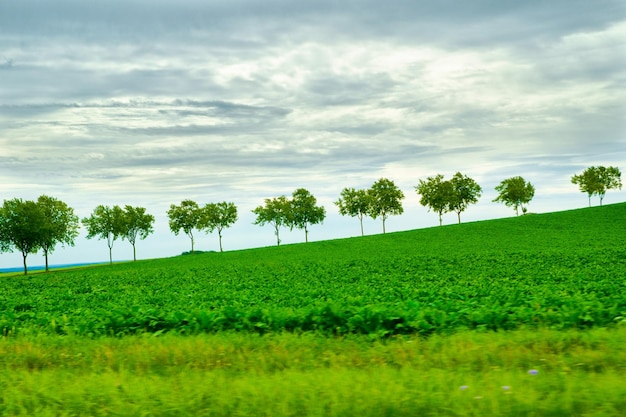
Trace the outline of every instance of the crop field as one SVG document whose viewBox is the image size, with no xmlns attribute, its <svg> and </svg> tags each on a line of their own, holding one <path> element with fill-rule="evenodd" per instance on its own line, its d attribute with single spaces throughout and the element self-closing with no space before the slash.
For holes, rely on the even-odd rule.
<svg viewBox="0 0 626 417">
<path fill-rule="evenodd" d="M 626 204 L 597 208 L 492 221 L 357 238 L 223 253 L 210 253 L 29 276 L 12 276 L 1 280 L 0 329 L 4 335 L 52 333 L 91 336 L 165 332 L 195 333 L 229 330 L 262 332 L 271 331 L 315 331 L 336 335 L 355 333 L 385 336 L 396 334 L 445 332 L 463 329 L 508 330 L 526 326 L 540 326 L 560 329 L 618 325 L 626 316 L 626 244 Z"/>
<path fill-rule="evenodd" d="M 335 415 L 461 415 L 619 415 L 626 407 L 626 352 L 626 203 L 606 206 L 347 239 L 220 253 L 207 253 L 22 276 L 18 274 L 0 274 L 0 415 Z"/>
</svg>

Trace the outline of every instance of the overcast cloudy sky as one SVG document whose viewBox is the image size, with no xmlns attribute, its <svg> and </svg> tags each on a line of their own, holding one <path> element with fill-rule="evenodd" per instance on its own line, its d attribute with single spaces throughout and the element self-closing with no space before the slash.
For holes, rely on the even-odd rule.
<svg viewBox="0 0 626 417">
<path fill-rule="evenodd" d="M 244 0 L 215 1 L 111 0 L 0 0 L 0 200 L 17 197 L 32 200 L 45 193 L 68 203 L 82 219 L 98 204 L 140 205 L 156 216 L 155 234 L 138 244 L 139 258 L 173 256 L 189 249 L 188 237 L 170 233 L 165 213 L 171 204 L 189 198 L 201 204 L 229 200 L 239 207 L 240 221 L 223 235 L 225 250 L 275 244 L 271 227 L 254 227 L 252 209 L 267 199 L 305 187 L 328 209 L 324 225 L 311 227 L 311 240 L 358 236 L 358 219 L 340 217 L 333 203 L 343 187 L 367 188 L 380 177 L 392 179 L 405 192 L 405 214 L 387 220 L 388 232 L 438 225 L 437 216 L 421 206 L 413 188 L 419 180 L 440 173 L 448 178 L 459 170 L 483 186 L 483 198 L 462 216 L 466 222 L 514 215 L 514 210 L 492 202 L 496 195 L 494 188 L 504 178 L 520 175 L 535 185 L 536 194 L 529 211 L 544 212 L 584 207 L 588 200 L 569 179 L 590 165 L 614 165 L 626 172 L 626 6 L 622 0 L 476 1 L 367 0 L 342 1 Z M 108 260 L 106 241 L 86 241 L 84 229 L 74 248 L 55 250 L 51 264 Z M 198 234 L 196 249 L 217 250 L 217 236 Z M 133 258 L 128 242 L 116 242 L 112 255 L 118 260 Z M 0 255 L 0 267 L 21 265 L 20 253 Z M 604 203 L 626 202 L 626 190 L 608 192 Z M 303 231 L 282 234 L 284 244 L 303 241 Z M 382 232 L 380 222 L 370 220 L 364 225 L 368 234 Z M 29 264 L 42 264 L 42 255 L 30 255 Z M 444 216 L 445 225 L 457 221 L 454 213 Z"/>
</svg>

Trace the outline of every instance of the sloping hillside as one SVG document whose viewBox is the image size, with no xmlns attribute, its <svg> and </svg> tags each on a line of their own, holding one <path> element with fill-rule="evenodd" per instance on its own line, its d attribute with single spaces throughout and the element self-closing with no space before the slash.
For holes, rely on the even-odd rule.
<svg viewBox="0 0 626 417">
<path fill-rule="evenodd" d="M 400 333 L 430 333 L 464 328 L 511 329 L 523 326 L 575 327 L 610 326 L 626 318 L 626 203 L 608 206 L 455 225 L 381 235 L 220 253 L 211 253 L 10 278 L 0 280 L 0 329 L 6 334 L 34 331 L 41 332 L 113 335 L 143 332 L 181 331 L 189 333 L 227 330 L 256 331 L 318 331 L 336 334 L 359 333 L 386 335 Z"/>
</svg>

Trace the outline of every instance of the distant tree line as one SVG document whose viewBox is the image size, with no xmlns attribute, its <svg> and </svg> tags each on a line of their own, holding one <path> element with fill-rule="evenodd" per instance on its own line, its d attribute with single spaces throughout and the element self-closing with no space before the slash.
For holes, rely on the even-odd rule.
<svg viewBox="0 0 626 417">
<path fill-rule="evenodd" d="M 238 217 L 237 208 L 234 203 L 230 202 L 210 203 L 202 207 L 192 200 L 183 200 L 180 205 L 171 205 L 167 213 L 169 220 L 169 226 L 171 231 L 177 236 L 181 230 L 191 239 L 191 252 L 194 253 L 194 230 L 203 231 L 210 233 L 216 230 L 218 231 L 220 251 L 223 251 L 222 244 L 222 231 L 236 222 Z"/>
<path fill-rule="evenodd" d="M 18 199 L 6 200 L 0 208 L 0 252 L 18 250 L 22 255 L 25 275 L 27 271 L 27 255 L 42 250 L 48 271 L 48 255 L 59 245 L 73 246 L 79 227 L 79 219 L 67 204 L 52 197 L 42 195 L 35 201 Z M 82 224 L 87 230 L 87 239 L 95 238 L 107 240 L 110 264 L 114 242 L 119 238 L 127 240 L 133 246 L 133 259 L 136 260 L 136 239 L 145 239 L 154 232 L 153 226 L 155 218 L 142 207 L 98 205 L 90 216 L 82 219 Z M 305 188 L 297 188 L 290 198 L 284 195 L 265 199 L 264 203 L 251 211 L 257 216 L 254 224 L 272 226 L 279 247 L 281 227 L 303 229 L 307 243 L 310 227 L 323 222 L 326 216 L 326 208 L 317 205 L 317 199 Z M 344 188 L 335 204 L 341 215 L 359 218 L 361 235 L 364 235 L 363 217 L 381 218 L 383 233 L 387 232 L 385 223 L 389 216 L 402 214 L 404 194 L 391 179 L 381 178 L 368 189 Z M 201 207 L 193 200 L 184 200 L 178 205 L 172 204 L 167 212 L 170 230 L 177 236 L 182 230 L 190 239 L 192 254 L 194 250 L 194 231 L 204 231 L 209 234 L 217 230 L 220 251 L 223 251 L 222 242 L 223 231 L 233 225 L 238 219 L 237 206 L 231 202 L 209 203 Z M 458 172 L 450 179 L 446 181 L 441 174 L 422 180 L 414 188 L 420 199 L 420 204 L 437 214 L 441 227 L 443 213 L 456 212 L 459 224 L 462 213 L 472 204 L 477 203 L 483 189 L 471 178 Z M 587 193 L 590 206 L 593 195 L 598 196 L 601 204 L 607 191 L 611 189 L 622 189 L 621 173 L 617 167 L 592 166 L 571 178 L 571 182 L 579 186 L 581 192 Z M 527 206 L 534 196 L 535 190 L 533 185 L 520 176 L 504 179 L 495 188 L 499 196 L 494 200 L 514 209 L 516 214 L 527 212 Z"/>
<path fill-rule="evenodd" d="M 280 244 L 280 227 L 288 227 L 291 231 L 294 227 L 305 231 L 305 241 L 308 242 L 309 226 L 322 223 L 326 215 L 325 207 L 317 206 L 317 200 L 309 191 L 303 188 L 299 188 L 292 193 L 291 200 L 284 195 L 275 198 L 265 199 L 264 205 L 256 207 L 252 212 L 256 215 L 256 220 L 254 224 L 261 225 L 270 224 L 274 229 L 274 233 L 276 237 L 278 247 Z"/>
<path fill-rule="evenodd" d="M 119 238 L 125 239 L 133 246 L 133 258 L 136 262 L 136 244 L 137 238 L 144 239 L 154 231 L 153 226 L 155 219 L 153 215 L 146 213 L 146 208 L 126 205 L 123 209 L 117 205 L 112 207 L 101 205 L 97 206 L 89 217 L 82 219 L 82 223 L 88 230 L 87 239 L 96 237 L 99 239 L 106 239 L 109 250 L 109 255 L 110 263 L 112 263 L 112 250 L 114 242 Z"/>
</svg>

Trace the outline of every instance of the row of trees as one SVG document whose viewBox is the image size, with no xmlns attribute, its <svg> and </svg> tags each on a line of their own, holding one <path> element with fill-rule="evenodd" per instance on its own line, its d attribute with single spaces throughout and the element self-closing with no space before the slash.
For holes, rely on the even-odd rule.
<svg viewBox="0 0 626 417">
<path fill-rule="evenodd" d="M 110 263 L 112 263 L 112 250 L 114 242 L 119 238 L 125 239 L 133 246 L 133 258 L 136 262 L 136 243 L 138 238 L 143 240 L 154 231 L 153 226 L 155 219 L 153 215 L 147 213 L 145 208 L 127 205 L 123 208 L 116 205 L 111 207 L 102 205 L 97 206 L 89 217 L 82 219 L 82 223 L 87 229 L 87 239 L 95 238 L 106 239 L 109 250 Z"/>
<path fill-rule="evenodd" d="M 593 166 L 588 168 L 579 175 L 574 175 L 571 179 L 571 183 L 579 185 L 580 191 L 588 194 L 589 202 L 589 206 L 591 206 L 591 198 L 595 195 L 599 197 L 600 207 L 607 191 L 611 189 L 621 189 L 622 185 L 621 178 L 621 171 L 616 167 Z"/>
<path fill-rule="evenodd" d="M 17 250 L 21 252 L 23 259 L 24 273 L 27 274 L 27 255 L 42 250 L 45 258 L 45 271 L 49 270 L 48 256 L 59 244 L 63 246 L 73 246 L 79 230 L 79 219 L 74 213 L 73 209 L 63 202 L 53 197 L 42 195 L 36 201 L 19 199 L 5 200 L 3 205 L 0 209 L 0 252 Z M 95 237 L 106 239 L 109 247 L 110 262 L 112 262 L 112 249 L 114 241 L 120 237 L 127 240 L 132 244 L 134 257 L 136 261 L 136 252 L 135 247 L 137 238 L 144 239 L 153 232 L 154 217 L 146 213 L 145 208 L 128 206 L 123 209 L 118 206 L 109 207 L 100 205 L 94 211 L 90 217 L 82 219 L 82 223 L 87 229 L 87 239 Z"/>
<path fill-rule="evenodd" d="M 194 252 L 194 230 L 205 231 L 209 233 L 218 230 L 220 251 L 223 252 L 222 243 L 222 231 L 236 222 L 238 217 L 237 208 L 234 203 L 230 202 L 208 203 L 204 207 L 200 207 L 195 201 L 189 200 L 183 200 L 180 205 L 171 205 L 167 213 L 169 220 L 169 226 L 171 231 L 177 236 L 181 230 L 191 239 L 191 252 Z"/>
<path fill-rule="evenodd" d="M 420 181 L 415 190 L 420 197 L 420 204 L 438 214 L 440 226 L 442 224 L 442 214 L 449 212 L 456 212 L 459 224 L 461 220 L 461 213 L 471 205 L 477 202 L 482 193 L 482 188 L 471 178 L 458 172 L 449 180 L 444 180 L 444 176 L 440 174 Z M 363 217 L 370 217 L 374 219 L 381 217 L 383 224 L 383 233 L 385 233 L 385 220 L 391 215 L 396 215 L 404 213 L 401 201 L 404 197 L 402 191 L 390 180 L 382 178 L 369 189 L 343 188 L 340 199 L 334 203 L 339 207 L 340 214 L 359 218 L 362 236 L 363 234 Z M 520 177 L 512 177 L 501 182 L 496 188 L 500 195 L 495 200 L 515 208 L 517 215 L 519 208 L 528 203 L 534 196 L 534 186 Z"/>
<path fill-rule="evenodd" d="M 309 226 L 322 223 L 326 216 L 326 212 L 325 208 L 321 206 L 317 206 L 317 200 L 309 191 L 303 188 L 298 188 L 292 194 L 291 200 L 284 195 L 275 198 L 265 199 L 264 205 L 256 207 L 252 212 L 256 215 L 255 225 L 263 225 L 268 224 L 272 225 L 277 241 L 277 245 L 280 245 L 280 228 L 284 226 L 292 230 L 295 228 L 304 230 L 305 234 L 305 241 L 308 242 Z"/>
<path fill-rule="evenodd" d="M 35 201 L 18 199 L 6 200 L 0 208 L 0 252 L 17 250 L 22 253 L 25 275 L 27 271 L 26 256 L 42 249 L 48 271 L 48 256 L 58 244 L 73 246 L 79 227 L 79 219 L 68 205 L 52 197 L 42 195 Z M 109 248 L 109 257 L 111 264 L 113 243 L 119 238 L 127 240 L 133 246 L 133 259 L 136 260 L 136 244 L 138 239 L 144 239 L 153 232 L 154 216 L 147 213 L 145 208 L 126 205 L 126 207 L 98 205 L 90 216 L 82 219 L 82 224 L 87 228 L 87 238 L 105 239 Z M 307 190 L 299 187 L 289 198 L 284 195 L 274 198 L 265 199 L 264 204 L 251 211 L 257 216 L 254 224 L 261 225 L 271 224 L 280 246 L 280 229 L 284 227 L 302 229 L 308 242 L 309 227 L 323 222 L 326 215 L 325 207 L 317 205 L 317 199 Z M 358 218 L 363 236 L 363 217 L 381 218 L 384 233 L 385 223 L 389 216 L 402 214 L 404 194 L 390 179 L 381 178 L 368 189 L 344 188 L 335 204 L 340 214 Z M 414 189 L 420 197 L 420 204 L 438 214 L 440 226 L 443 213 L 456 212 L 460 224 L 462 213 L 472 204 L 476 204 L 482 193 L 482 188 L 471 178 L 458 172 L 447 181 L 441 174 L 420 181 Z M 172 204 L 167 212 L 170 230 L 177 236 L 182 230 L 191 240 L 191 251 L 194 252 L 194 231 L 218 232 L 220 252 L 222 250 L 222 231 L 232 225 L 238 220 L 237 207 L 231 202 L 210 203 L 202 207 L 192 200 L 183 200 L 180 205 Z M 572 183 L 579 185 L 580 190 L 588 194 L 590 206 L 592 196 L 599 196 L 601 206 L 606 192 L 611 189 L 622 189 L 621 173 L 617 167 L 591 166 L 582 173 L 571 178 Z M 504 179 L 495 189 L 499 195 L 493 202 L 500 202 L 515 209 L 516 215 L 527 212 L 526 205 L 534 198 L 535 187 L 520 176 Z"/>
<path fill-rule="evenodd" d="M 42 195 L 36 201 L 17 199 L 5 200 L 3 205 L 0 209 L 0 252 L 17 250 L 22 253 L 23 259 L 24 273 L 27 273 L 27 255 L 42 250 L 45 256 L 46 272 L 48 268 L 48 254 L 54 250 L 57 244 L 74 246 L 74 239 L 78 236 L 79 222 L 78 218 L 67 204 L 52 197 Z"/>
</svg>

